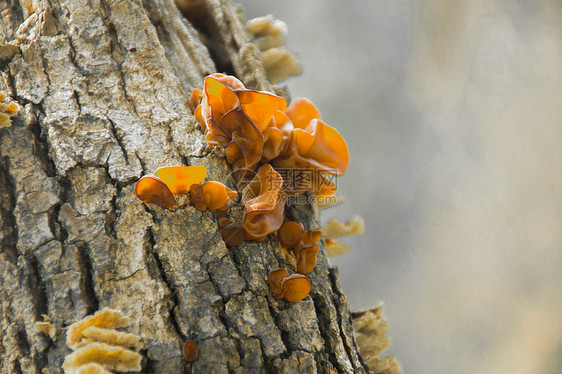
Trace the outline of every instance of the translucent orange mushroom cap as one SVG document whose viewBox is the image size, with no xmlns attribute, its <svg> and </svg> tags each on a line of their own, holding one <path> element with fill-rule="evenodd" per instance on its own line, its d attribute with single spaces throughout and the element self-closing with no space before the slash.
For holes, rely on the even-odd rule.
<svg viewBox="0 0 562 374">
<path fill-rule="evenodd" d="M 312 102 L 305 98 L 298 98 L 291 103 L 285 112 L 285 114 L 289 117 L 295 128 L 305 129 L 313 119 L 321 119 L 321 115 L 318 109 Z"/>
<path fill-rule="evenodd" d="M 349 152 L 347 144 L 341 135 L 337 130 L 318 119 L 313 119 L 304 130 L 296 127 L 293 134 L 293 141 L 296 145 L 296 149 L 299 155 L 303 158 L 313 167 L 331 174 L 338 175 L 344 174 L 349 164 Z"/>
<path fill-rule="evenodd" d="M 145 203 L 153 203 L 165 208 L 173 208 L 176 206 L 176 202 L 170 190 L 164 182 L 159 178 L 153 175 L 145 175 L 137 183 L 135 189 L 136 195 Z"/>
<path fill-rule="evenodd" d="M 318 230 L 307 230 L 303 233 L 302 238 L 302 242 L 307 246 L 309 246 L 319 242 L 322 236 L 322 231 Z"/>
<path fill-rule="evenodd" d="M 199 347 L 197 343 L 191 340 L 189 340 L 184 344 L 183 351 L 185 362 L 186 360 L 189 364 L 190 363 L 197 361 L 199 357 Z"/>
<path fill-rule="evenodd" d="M 311 289 L 311 283 L 309 279 L 304 275 L 300 274 L 293 274 L 283 280 L 282 287 L 282 296 L 288 301 L 294 303 L 298 302 L 304 299 L 309 293 Z"/>
<path fill-rule="evenodd" d="M 284 112 L 287 107 L 285 99 L 279 96 L 270 93 L 250 90 L 241 90 L 236 92 L 240 102 L 243 111 L 252 121 L 258 129 L 262 133 L 268 126 L 275 112 L 278 111 Z"/>
<path fill-rule="evenodd" d="M 212 211 L 225 208 L 227 203 L 238 196 L 238 193 L 230 189 L 223 184 L 219 182 L 213 181 L 208 181 L 210 182 L 205 182 L 202 186 L 205 202 L 208 209 Z"/>
<path fill-rule="evenodd" d="M 306 247 L 302 247 L 299 252 L 297 266 L 297 272 L 301 274 L 307 274 L 313 270 L 316 264 L 318 251 L 319 251 L 319 247 L 317 243 Z"/>
<path fill-rule="evenodd" d="M 311 282 L 305 275 L 299 274 L 294 274 L 289 277 L 286 269 L 279 269 L 268 273 L 268 281 L 272 289 L 274 297 L 278 299 L 283 298 L 290 302 L 298 302 L 304 299 L 309 294 L 311 287 Z"/>
<path fill-rule="evenodd" d="M 278 299 L 282 298 L 281 289 L 282 291 L 282 283 L 283 279 L 288 277 L 290 275 L 286 269 L 279 269 L 274 271 L 273 271 L 268 274 L 268 282 L 273 292 L 273 296 Z"/>
<path fill-rule="evenodd" d="M 243 192 L 243 200 L 245 203 L 242 226 L 247 233 L 249 239 L 256 240 L 264 240 L 267 235 L 276 231 L 280 228 L 283 222 L 283 216 L 285 204 L 284 196 L 280 193 L 283 185 L 283 179 L 280 174 L 273 169 L 270 164 L 265 164 L 260 167 L 257 174 L 254 178 L 246 187 Z"/>
<path fill-rule="evenodd" d="M 190 190 L 191 185 L 201 183 L 205 178 L 207 174 L 207 170 L 205 166 L 172 166 L 170 167 L 164 167 L 157 169 L 154 173 L 154 175 L 162 180 L 166 184 L 173 195 L 178 195 L 185 194 Z"/>
<path fill-rule="evenodd" d="M 296 248 L 299 244 L 304 233 L 304 229 L 302 223 L 297 222 L 293 221 L 289 221 L 284 223 L 277 232 L 277 236 L 281 246 L 287 249 L 292 249 Z"/>
</svg>

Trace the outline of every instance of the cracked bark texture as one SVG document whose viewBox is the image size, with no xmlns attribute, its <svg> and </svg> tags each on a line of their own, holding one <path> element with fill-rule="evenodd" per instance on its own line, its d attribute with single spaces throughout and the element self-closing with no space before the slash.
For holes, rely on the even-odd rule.
<svg viewBox="0 0 562 374">
<path fill-rule="evenodd" d="M 248 40 L 240 10 L 231 0 L 208 0 L 204 34 L 196 30 L 178 11 L 172 0 L 9 0 L 0 2 L 0 88 L 23 106 L 12 127 L 0 131 L 0 373 L 62 373 L 61 364 L 70 351 L 65 344 L 66 326 L 104 307 L 119 309 L 134 320 L 131 331 L 139 334 L 146 345 L 145 373 L 183 373 L 182 346 L 186 339 L 198 340 L 201 354 L 193 373 L 361 373 L 367 370 L 355 344 L 347 301 L 338 283 L 336 269 L 330 268 L 323 248 L 317 266 L 310 276 L 313 286 L 310 296 L 295 305 L 273 299 L 267 280 L 268 271 L 287 266 L 276 240 L 226 247 L 218 232 L 215 214 L 190 207 L 172 211 L 146 206 L 135 197 L 134 186 L 139 176 L 169 164 L 206 165 L 210 180 L 226 181 L 230 169 L 221 155 L 204 153 L 204 138 L 186 102 L 193 87 L 202 87 L 203 77 L 218 70 L 237 75 L 249 88 L 282 92 L 267 81 L 254 44 Z M 55 342 L 32 328 L 42 313 L 50 316 L 58 331 Z M 288 214 L 310 226 L 316 222 L 312 207 L 289 208 Z M 240 214 L 242 207 L 234 207 L 233 214 Z"/>
</svg>

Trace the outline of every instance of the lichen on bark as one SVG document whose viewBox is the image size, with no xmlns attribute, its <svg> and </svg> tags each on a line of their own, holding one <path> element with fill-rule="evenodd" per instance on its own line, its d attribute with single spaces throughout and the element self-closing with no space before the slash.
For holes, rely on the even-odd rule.
<svg viewBox="0 0 562 374">
<path fill-rule="evenodd" d="M 196 30 L 170 0 L 24 0 L 0 3 L 0 88 L 23 106 L 10 128 L 0 130 L 0 372 L 61 373 L 64 357 L 70 353 L 64 338 L 67 326 L 107 306 L 133 318 L 129 331 L 142 336 L 147 360 L 144 372 L 175 373 L 183 372 L 182 345 L 188 339 L 198 340 L 201 358 L 192 366 L 195 373 L 317 373 L 361 373 L 367 370 L 355 344 L 347 300 L 338 283 L 336 270 L 329 266 L 324 248 L 319 254 L 317 268 L 308 275 L 314 285 L 309 297 L 296 305 L 274 299 L 267 284 L 267 272 L 285 265 L 275 239 L 228 248 L 221 239 L 214 213 L 189 207 L 171 211 L 145 205 L 134 196 L 134 184 L 140 176 L 166 165 L 206 165 L 211 180 L 226 181 L 230 171 L 222 155 L 206 152 L 203 137 L 187 103 L 192 88 L 201 86 L 205 76 L 218 70 L 217 58 L 209 54 L 208 43 L 221 52 L 220 69 L 230 69 L 248 88 L 283 92 L 266 80 L 256 46 L 249 40 L 239 8 L 230 0 L 207 0 L 206 30 Z M 49 316 L 59 335 L 55 341 L 33 329 L 42 314 Z M 317 226 L 311 206 L 291 207 L 288 212 L 309 226 Z"/>
</svg>

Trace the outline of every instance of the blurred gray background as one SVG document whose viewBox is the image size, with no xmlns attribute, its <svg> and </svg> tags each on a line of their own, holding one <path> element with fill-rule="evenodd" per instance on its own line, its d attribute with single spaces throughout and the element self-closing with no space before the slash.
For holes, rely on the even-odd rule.
<svg viewBox="0 0 562 374">
<path fill-rule="evenodd" d="M 323 223 L 334 217 L 344 221 L 361 214 L 366 221 L 366 234 L 348 239 L 353 251 L 331 261 L 340 268 L 340 278 L 353 310 L 367 309 L 384 302 L 393 342 L 391 352 L 397 355 L 407 373 L 561 373 L 562 344 L 562 1 L 435 0 L 405 1 L 352 1 L 318 0 L 278 1 L 242 0 L 247 18 L 272 14 L 288 24 L 288 47 L 299 54 L 304 74 L 285 80 L 293 97 L 308 96 L 319 108 L 326 122 L 341 131 L 351 150 L 350 170 L 338 181 L 339 194 L 346 196 L 346 204 L 322 212 Z"/>
</svg>

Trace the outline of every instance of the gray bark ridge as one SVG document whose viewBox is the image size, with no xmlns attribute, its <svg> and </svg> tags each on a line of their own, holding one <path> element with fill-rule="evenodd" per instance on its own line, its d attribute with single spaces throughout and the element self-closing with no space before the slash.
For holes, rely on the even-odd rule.
<svg viewBox="0 0 562 374">
<path fill-rule="evenodd" d="M 324 248 L 320 253 L 317 267 L 310 275 L 313 291 L 303 302 L 293 304 L 273 299 L 267 280 L 268 271 L 287 266 L 276 241 L 248 242 L 232 249 L 225 246 L 218 231 L 215 214 L 188 207 L 172 211 L 142 204 L 133 193 L 137 178 L 165 165 L 206 165 L 209 180 L 225 181 L 230 171 L 223 157 L 214 153 L 204 154 L 205 143 L 187 103 L 191 89 L 202 86 L 203 78 L 217 69 L 211 57 L 197 30 L 180 14 L 171 0 L 21 0 L 0 3 L 0 88 L 24 107 L 10 128 L 0 130 L 0 373 L 62 373 L 61 364 L 70 350 L 65 344 L 65 327 L 106 306 L 120 310 L 134 321 L 129 331 L 139 334 L 146 346 L 144 373 L 183 373 L 182 346 L 190 338 L 200 343 L 200 359 L 193 365 L 193 373 L 364 373 L 366 368 L 355 343 L 347 300 L 337 281 L 337 271 L 328 265 Z M 249 42 L 238 7 L 229 0 L 207 0 L 210 26 L 218 30 L 209 42 L 220 43 L 234 72 L 249 88 L 271 90 L 253 43 Z M 55 341 L 33 329 L 34 323 L 42 320 L 41 314 L 49 315 L 58 332 Z M 316 220 L 310 206 L 289 211 L 309 226 Z"/>
</svg>

